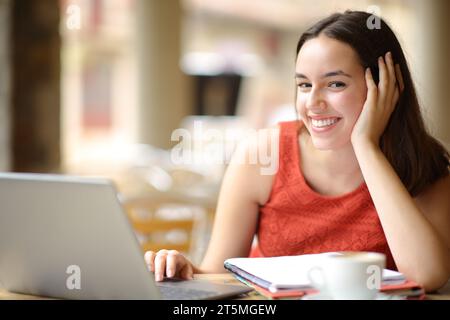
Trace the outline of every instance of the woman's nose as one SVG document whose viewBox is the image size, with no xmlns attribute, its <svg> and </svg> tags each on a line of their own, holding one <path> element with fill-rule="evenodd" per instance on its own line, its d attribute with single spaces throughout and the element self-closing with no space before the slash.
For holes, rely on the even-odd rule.
<svg viewBox="0 0 450 320">
<path fill-rule="evenodd" d="M 312 111 L 315 110 L 322 110 L 326 108 L 326 104 L 322 96 L 321 95 L 320 90 L 312 89 L 309 94 L 306 105 L 306 107 Z"/>
</svg>

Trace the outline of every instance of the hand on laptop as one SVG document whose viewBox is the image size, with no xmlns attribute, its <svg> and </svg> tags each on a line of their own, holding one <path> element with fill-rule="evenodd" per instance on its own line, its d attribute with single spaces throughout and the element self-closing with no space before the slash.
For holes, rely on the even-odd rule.
<svg viewBox="0 0 450 320">
<path fill-rule="evenodd" d="M 193 279 L 194 267 L 191 262 L 176 250 L 167 250 L 163 249 L 156 253 L 152 251 L 147 251 L 144 256 L 146 263 L 151 272 L 154 272 L 156 281 L 162 281 L 165 276 L 171 278 L 177 277 L 182 279 L 189 280 Z"/>
</svg>

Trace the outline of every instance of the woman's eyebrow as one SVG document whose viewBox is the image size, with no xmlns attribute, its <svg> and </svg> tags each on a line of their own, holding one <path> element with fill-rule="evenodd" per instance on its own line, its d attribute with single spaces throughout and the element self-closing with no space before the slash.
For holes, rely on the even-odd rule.
<svg viewBox="0 0 450 320">
<path fill-rule="evenodd" d="M 322 74 L 322 78 L 336 76 L 345 76 L 351 78 L 351 75 L 350 75 L 346 73 L 341 70 L 337 70 L 337 71 L 328 72 L 323 75 Z M 306 75 L 305 75 L 301 73 L 296 73 L 295 76 L 297 78 L 302 78 L 307 79 Z"/>
</svg>

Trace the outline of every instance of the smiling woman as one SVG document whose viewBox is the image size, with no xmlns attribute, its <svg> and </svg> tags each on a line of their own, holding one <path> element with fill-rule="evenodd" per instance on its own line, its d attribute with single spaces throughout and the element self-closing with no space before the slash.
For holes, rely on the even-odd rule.
<svg viewBox="0 0 450 320">
<path fill-rule="evenodd" d="M 312 142 L 316 148 L 321 149 L 339 148 L 348 144 L 352 129 L 362 109 L 367 90 L 364 77 L 364 69 L 359 62 L 358 54 L 348 45 L 325 35 L 321 35 L 306 42 L 298 54 L 296 66 L 297 95 L 297 107 L 298 113 L 303 120 L 311 135 Z"/>
<path fill-rule="evenodd" d="M 297 45 L 296 74 L 296 109 L 299 117 L 298 121 L 282 122 L 276 127 L 263 130 L 247 139 L 237 150 L 226 172 L 220 193 L 213 232 L 206 255 L 200 267 L 196 267 L 177 251 L 146 252 L 146 259 L 157 280 L 162 280 L 164 276 L 190 278 L 195 273 L 223 271 L 223 261 L 231 257 L 296 255 L 332 251 L 369 251 L 383 253 L 386 257 L 386 266 L 391 269 L 397 269 L 409 279 L 415 281 L 429 291 L 435 290 L 446 283 L 450 275 L 450 198 L 449 154 L 425 129 L 411 76 L 403 52 L 395 35 L 386 23 L 380 19 L 380 29 L 367 28 L 367 19 L 374 17 L 366 12 L 348 11 L 332 15 L 318 22 L 302 35 Z M 279 158 L 278 171 L 272 175 L 263 175 L 260 170 L 261 164 L 237 162 L 255 147 L 270 151 L 277 147 Z M 274 137 L 280 144 L 274 147 L 269 137 Z M 255 234 L 258 240 L 256 246 L 252 246 Z"/>
<path fill-rule="evenodd" d="M 347 82 L 343 81 L 345 88 L 340 85 L 341 90 L 346 93 L 339 95 L 337 99 L 355 99 L 350 101 L 338 101 L 336 104 L 353 106 L 354 116 L 349 119 L 352 129 L 360 112 L 366 96 L 365 69 L 369 67 L 377 85 L 379 81 L 379 69 L 378 58 L 383 56 L 389 51 L 393 60 L 397 66 L 397 73 L 401 75 L 400 81 L 404 92 L 397 98 L 398 102 L 386 124 L 379 139 L 380 147 L 410 193 L 414 196 L 420 193 L 425 187 L 439 178 L 448 174 L 448 152 L 434 139 L 427 134 L 421 114 L 416 92 L 408 66 L 402 49 L 395 35 L 387 24 L 380 18 L 380 29 L 371 29 L 360 26 L 371 18 L 371 14 L 354 12 L 342 15 L 335 14 L 319 22 L 303 34 L 297 46 L 297 67 L 313 68 L 320 63 L 322 68 L 340 66 L 351 75 Z M 324 41 L 329 42 L 326 51 L 321 45 Z M 402 152 L 397 152 L 400 144 L 403 148 Z M 394 85 L 396 79 L 395 75 L 392 80 Z M 342 80 L 338 78 L 333 80 Z"/>
</svg>

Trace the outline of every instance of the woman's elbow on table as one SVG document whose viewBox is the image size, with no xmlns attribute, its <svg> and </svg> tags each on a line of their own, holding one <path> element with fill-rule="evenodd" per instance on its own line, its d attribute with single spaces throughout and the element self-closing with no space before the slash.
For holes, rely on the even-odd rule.
<svg viewBox="0 0 450 320">
<path fill-rule="evenodd" d="M 431 274 L 423 275 L 419 275 L 415 281 L 417 283 L 424 288 L 425 292 L 434 292 L 443 287 L 448 281 L 450 277 L 450 270 L 447 269 L 449 268 L 441 268 L 443 269 L 438 271 Z"/>
</svg>

